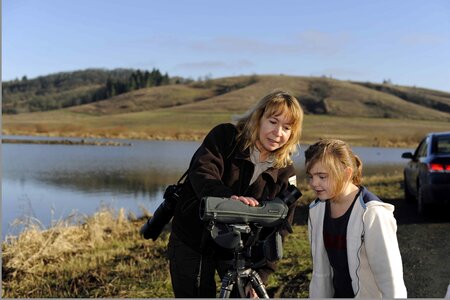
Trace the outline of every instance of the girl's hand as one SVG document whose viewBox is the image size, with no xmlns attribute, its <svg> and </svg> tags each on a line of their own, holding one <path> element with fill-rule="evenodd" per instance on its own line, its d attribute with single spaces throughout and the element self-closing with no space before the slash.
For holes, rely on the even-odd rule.
<svg viewBox="0 0 450 300">
<path fill-rule="evenodd" d="M 234 195 L 230 197 L 233 200 L 238 200 L 242 202 L 247 205 L 252 206 L 258 206 L 259 204 L 259 203 L 256 199 L 252 197 L 249 197 L 239 196 Z"/>
</svg>

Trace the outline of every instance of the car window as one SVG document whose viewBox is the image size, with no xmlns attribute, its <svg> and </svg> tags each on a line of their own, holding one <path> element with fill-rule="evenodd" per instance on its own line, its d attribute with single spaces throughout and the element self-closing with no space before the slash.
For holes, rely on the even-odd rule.
<svg viewBox="0 0 450 300">
<path fill-rule="evenodd" d="M 441 154 L 450 154 L 450 136 L 441 136 L 436 138 L 436 147 L 433 149 L 437 150 L 434 152 Z"/>
<path fill-rule="evenodd" d="M 426 137 L 420 144 L 417 149 L 415 155 L 417 157 L 425 157 L 427 154 L 428 139 Z"/>
</svg>

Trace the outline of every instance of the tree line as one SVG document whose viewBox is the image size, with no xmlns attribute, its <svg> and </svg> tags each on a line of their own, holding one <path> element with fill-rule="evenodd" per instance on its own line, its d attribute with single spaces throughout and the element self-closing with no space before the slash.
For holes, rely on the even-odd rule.
<svg viewBox="0 0 450 300">
<path fill-rule="evenodd" d="M 100 100 L 110 98 L 120 94 L 126 93 L 135 90 L 143 88 L 158 86 L 162 85 L 166 85 L 170 83 L 170 79 L 167 73 L 163 75 L 159 70 L 153 69 L 151 72 L 147 71 L 143 72 L 139 70 L 132 73 L 127 80 L 108 78 L 105 86 L 97 92 L 95 96 L 99 98 L 95 100 Z"/>
<path fill-rule="evenodd" d="M 90 103 L 110 98 L 120 94 L 132 91 L 138 89 L 164 85 L 172 83 L 183 83 L 183 78 L 177 78 L 171 79 L 167 73 L 163 74 L 155 68 L 150 71 L 145 70 L 121 69 L 110 70 L 98 69 L 89 69 L 81 71 L 69 72 L 63 72 L 45 76 L 41 76 L 34 79 L 29 79 L 24 75 L 21 80 L 17 79 L 3 83 L 2 92 L 2 112 L 8 114 L 14 114 L 26 112 L 44 111 L 63 108 Z"/>
</svg>

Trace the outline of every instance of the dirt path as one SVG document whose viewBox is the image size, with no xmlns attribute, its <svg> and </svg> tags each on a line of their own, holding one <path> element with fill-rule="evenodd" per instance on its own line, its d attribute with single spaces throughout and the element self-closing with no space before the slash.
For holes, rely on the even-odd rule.
<svg viewBox="0 0 450 300">
<path fill-rule="evenodd" d="M 407 203 L 402 199 L 397 200 L 387 201 L 394 205 L 396 209 L 394 213 L 398 224 L 398 230 L 397 235 L 402 256 L 404 271 L 404 276 L 409 298 L 443 298 L 447 290 L 450 280 L 450 209 L 448 206 L 439 206 L 432 209 L 426 217 L 419 216 L 416 211 L 416 206 L 412 203 Z"/>
</svg>

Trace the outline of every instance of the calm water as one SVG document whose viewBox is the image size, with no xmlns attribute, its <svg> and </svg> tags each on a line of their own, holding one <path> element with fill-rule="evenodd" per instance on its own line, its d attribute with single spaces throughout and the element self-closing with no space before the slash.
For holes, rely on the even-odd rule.
<svg viewBox="0 0 450 300">
<path fill-rule="evenodd" d="M 102 206 L 107 206 L 117 209 L 122 207 L 138 216 L 142 214 L 142 207 L 153 212 L 162 200 L 162 195 L 166 186 L 175 182 L 188 166 L 191 157 L 199 145 L 198 142 L 164 141 L 133 141 L 131 146 L 112 147 L 102 146 L 70 145 L 2 144 L 2 236 L 16 234 L 21 230 L 21 226 L 12 225 L 14 220 L 26 220 L 32 218 L 39 220 L 45 227 L 74 213 L 90 215 Z M 390 173 L 401 170 L 405 162 L 400 157 L 402 153 L 412 149 L 366 148 L 357 148 L 353 149 L 365 162 L 364 175 L 376 173 Z M 303 151 L 295 159 L 299 177 L 303 177 Z"/>
</svg>

